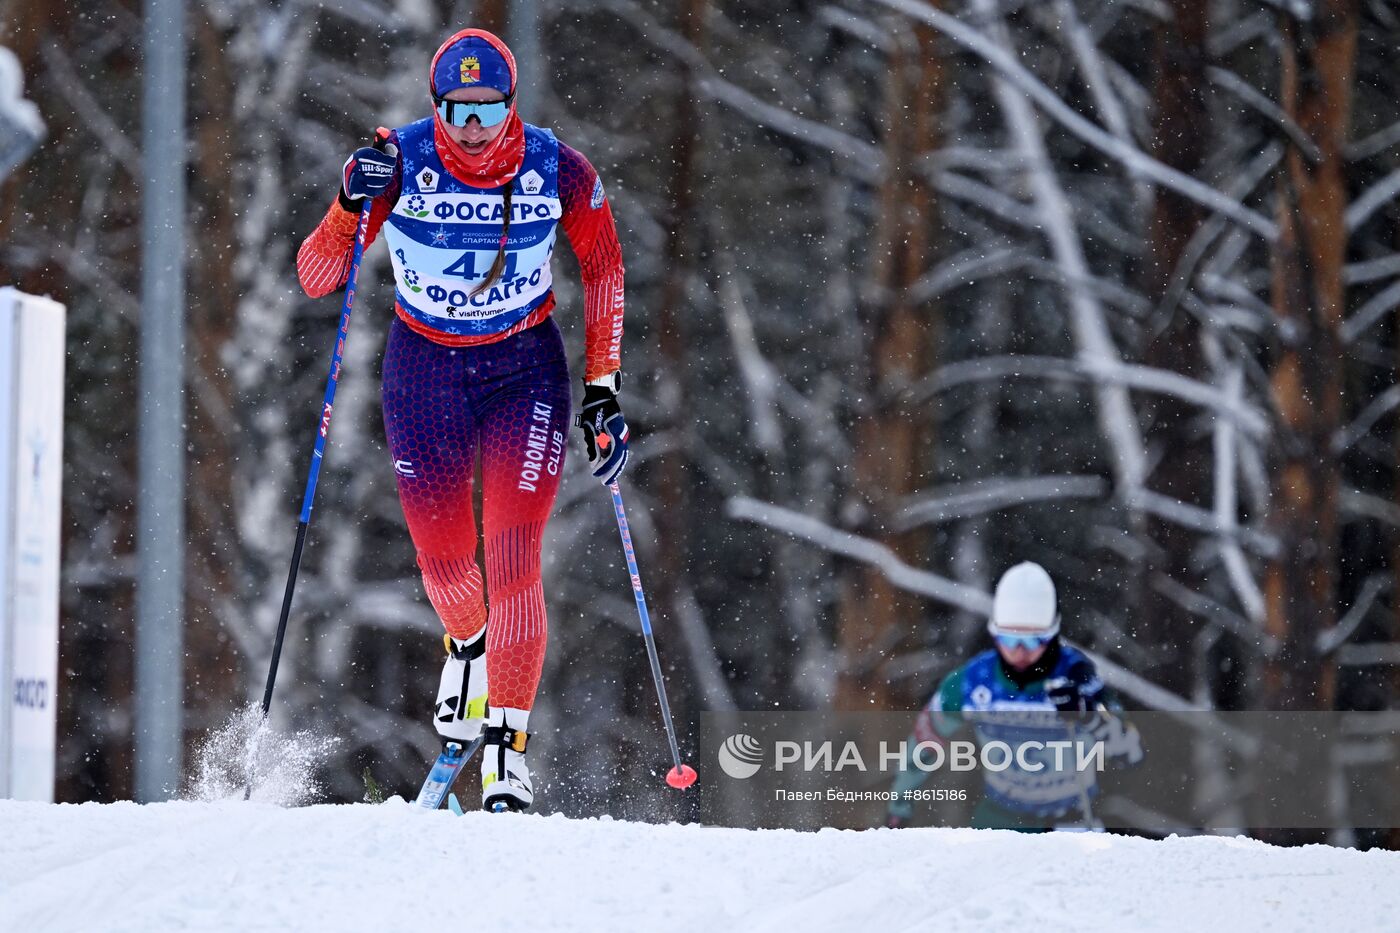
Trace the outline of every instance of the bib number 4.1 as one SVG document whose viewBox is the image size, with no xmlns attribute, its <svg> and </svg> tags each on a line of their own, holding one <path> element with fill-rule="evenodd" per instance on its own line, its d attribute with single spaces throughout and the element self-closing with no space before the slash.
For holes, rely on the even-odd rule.
<svg viewBox="0 0 1400 933">
<path fill-rule="evenodd" d="M 470 281 L 484 277 L 489 268 L 490 262 L 488 261 L 485 268 L 478 272 L 476 268 L 477 251 L 466 251 L 456 260 L 442 271 L 442 275 L 460 278 Z M 508 252 L 501 278 L 506 281 L 513 279 L 516 273 L 517 253 Z M 494 254 L 481 254 L 485 256 L 490 256 L 490 260 L 494 262 Z"/>
</svg>

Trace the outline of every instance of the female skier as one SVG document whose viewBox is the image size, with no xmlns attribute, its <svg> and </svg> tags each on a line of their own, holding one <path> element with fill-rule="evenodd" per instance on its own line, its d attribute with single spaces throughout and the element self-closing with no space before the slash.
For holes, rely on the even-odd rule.
<svg viewBox="0 0 1400 933">
<path fill-rule="evenodd" d="M 585 294 L 585 389 L 579 418 L 593 474 L 609 485 L 627 462 L 628 429 L 618 404 L 624 273 L 613 217 L 598 174 L 581 154 L 516 114 L 516 62 L 506 44 L 490 32 L 465 28 L 438 48 L 428 71 L 432 116 L 376 135 L 376 146 L 359 149 L 345 162 L 339 197 L 299 250 L 296 269 L 304 291 L 313 299 L 345 286 L 361 199 L 372 198 L 367 245 L 383 228 L 391 254 L 396 300 L 383 363 L 383 416 L 400 497 L 428 597 L 444 625 L 447 653 L 433 721 L 441 737 L 465 746 L 483 736 L 482 805 L 486 810 L 526 809 L 534 797 L 525 757 L 528 719 L 541 675 L 547 630 L 540 566 L 542 534 L 557 493 L 565 451 L 570 392 L 563 344 L 554 319 L 550 259 L 561 226 L 580 262 Z M 481 457 L 485 574 L 476 562 L 478 539 L 472 500 L 474 455 Z"/>
</svg>

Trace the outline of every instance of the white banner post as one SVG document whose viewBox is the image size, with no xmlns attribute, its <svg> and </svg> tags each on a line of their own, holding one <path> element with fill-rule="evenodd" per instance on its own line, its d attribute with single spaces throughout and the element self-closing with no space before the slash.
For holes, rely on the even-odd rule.
<svg viewBox="0 0 1400 933">
<path fill-rule="evenodd" d="M 55 789 L 63 419 L 64 415 L 65 310 L 61 303 L 0 287 L 0 697 L 0 798 L 53 802 Z"/>
</svg>

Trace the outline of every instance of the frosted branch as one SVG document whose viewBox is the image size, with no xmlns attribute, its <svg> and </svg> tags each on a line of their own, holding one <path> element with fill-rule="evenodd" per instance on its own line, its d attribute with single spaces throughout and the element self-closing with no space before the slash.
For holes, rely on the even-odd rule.
<svg viewBox="0 0 1400 933">
<path fill-rule="evenodd" d="M 1370 431 L 1377 421 L 1400 404 L 1400 386 L 1392 386 L 1371 400 L 1357 417 L 1342 430 L 1338 432 L 1333 441 L 1333 452 L 1339 454 L 1345 452 Z"/>
<path fill-rule="evenodd" d="M 1023 88 L 999 74 L 992 78 L 993 89 L 1002 110 L 1006 130 L 1025 163 L 1028 182 L 1044 234 L 1057 265 L 1061 268 L 1078 359 L 1089 368 L 1110 370 L 1123 364 L 1096 295 L 1084 284 L 1092 278 L 1075 225 L 1073 210 L 1050 165 L 1040 124 Z M 1122 386 L 1099 380 L 1094 387 L 1096 421 L 1105 440 L 1119 490 L 1129 495 L 1142 486 L 1146 472 L 1146 457 L 1140 428 L 1128 392 Z M 996 15 L 992 0 L 974 0 L 974 8 L 990 19 L 988 46 L 1008 61 L 1015 57 L 1008 30 Z"/>
<path fill-rule="evenodd" d="M 1319 633 L 1316 639 L 1317 650 L 1323 655 L 1330 655 L 1342 647 L 1368 615 L 1376 600 L 1382 593 L 1390 589 L 1393 581 L 1389 575 L 1376 573 L 1368 577 L 1356 599 L 1334 626 Z"/>
<path fill-rule="evenodd" d="M 1344 216 L 1345 227 L 1349 232 L 1354 231 L 1366 222 L 1372 215 L 1392 201 L 1400 192 L 1400 169 L 1395 169 L 1365 190 L 1346 210 Z"/>
<path fill-rule="evenodd" d="M 1172 397 L 1206 408 L 1219 416 L 1230 418 L 1253 437 L 1262 438 L 1269 434 L 1269 420 L 1254 406 L 1244 400 L 1232 401 L 1217 388 L 1174 372 L 1136 364 L 1094 365 L 1081 361 L 1050 357 L 1012 355 L 1008 356 L 981 357 L 944 365 L 933 373 L 921 386 L 918 396 L 926 398 L 965 383 L 1013 378 L 1060 378 L 1108 382 Z"/>
<path fill-rule="evenodd" d="M 1370 298 L 1352 315 L 1343 322 L 1339 330 L 1343 344 L 1353 343 L 1369 328 L 1400 304 L 1400 281 L 1396 281 Z"/>
<path fill-rule="evenodd" d="M 751 318 L 736 280 L 737 272 L 732 263 L 727 261 L 726 273 L 721 277 L 720 294 L 724 316 L 740 372 L 746 387 L 751 409 L 750 428 L 753 441 L 760 449 L 771 452 L 780 451 L 782 444 L 782 432 L 777 415 L 775 398 L 781 378 L 759 349 Z"/>
<path fill-rule="evenodd" d="M 1213 211 L 1229 217 L 1271 242 L 1278 237 L 1277 225 L 1261 214 L 1190 176 L 1162 163 L 1141 150 L 1108 133 L 1072 109 L 1009 53 L 980 32 L 958 19 L 919 0 L 869 0 L 928 23 L 958 44 L 978 54 L 1057 122 L 1086 143 L 1123 163 L 1125 167 Z"/>
<path fill-rule="evenodd" d="M 889 548 L 877 542 L 832 527 L 820 521 L 791 510 L 744 497 L 735 497 L 728 500 L 727 513 L 731 518 L 758 523 L 809 542 L 823 549 L 873 566 L 885 575 L 897 587 L 964 610 L 985 615 L 990 612 L 991 600 L 986 593 L 936 574 L 908 566 Z"/>
<path fill-rule="evenodd" d="M 1315 164 L 1321 161 L 1322 155 L 1317 145 L 1286 112 L 1269 98 L 1228 69 L 1214 66 L 1206 68 L 1207 75 L 1218 87 L 1231 93 L 1276 125 L 1303 154 L 1310 163 Z"/>
<path fill-rule="evenodd" d="M 944 522 L 1031 503 L 1069 499 L 1089 499 L 1100 498 L 1108 493 L 1109 487 L 1104 477 L 1088 475 L 1049 475 L 1027 478 L 995 478 L 947 487 L 929 494 L 908 498 L 895 516 L 894 527 L 898 532 L 925 524 Z"/>
<path fill-rule="evenodd" d="M 95 138 L 135 179 L 141 176 L 141 155 L 139 149 L 79 80 L 75 76 L 81 72 L 54 42 L 46 42 L 40 46 L 40 55 L 46 67 L 46 76 L 54 82 L 54 86 L 69 104 L 87 130 L 85 134 L 88 138 Z"/>
</svg>

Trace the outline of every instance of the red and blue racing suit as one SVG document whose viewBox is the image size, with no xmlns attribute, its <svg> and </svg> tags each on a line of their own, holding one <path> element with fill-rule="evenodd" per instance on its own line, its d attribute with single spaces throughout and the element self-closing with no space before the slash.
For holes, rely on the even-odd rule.
<svg viewBox="0 0 1400 933">
<path fill-rule="evenodd" d="M 583 156 L 544 130 L 525 124 L 525 160 L 510 187 L 511 217 L 503 275 L 491 288 L 476 291 L 502 244 L 505 189 L 478 189 L 451 175 L 435 151 L 431 118 L 395 130 L 389 138 L 399 151 L 395 175 L 384 195 L 372 202 L 367 244 L 385 228 L 394 267 L 396 302 L 383 362 L 383 416 L 401 501 L 429 600 L 452 637 L 467 641 L 487 626 L 487 672 L 492 706 L 531 709 L 543 667 L 547 627 L 540 568 L 542 533 L 556 496 L 567 444 L 570 404 L 569 377 L 550 284 L 550 262 L 557 228 L 561 226 L 580 262 L 584 287 L 585 381 L 619 370 L 623 312 L 623 265 L 612 212 L 596 172 Z M 345 286 L 358 216 L 336 202 L 299 250 L 296 269 L 303 288 L 313 299 Z M 472 503 L 473 467 L 480 456 L 485 568 L 477 565 L 478 531 Z"/>
</svg>

